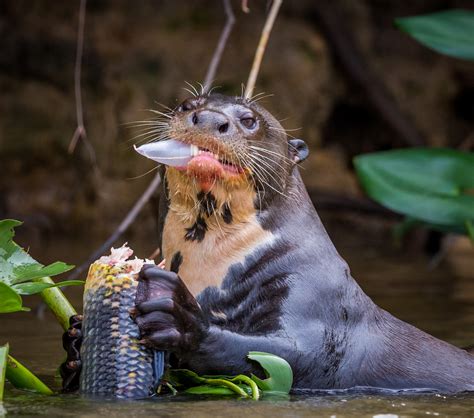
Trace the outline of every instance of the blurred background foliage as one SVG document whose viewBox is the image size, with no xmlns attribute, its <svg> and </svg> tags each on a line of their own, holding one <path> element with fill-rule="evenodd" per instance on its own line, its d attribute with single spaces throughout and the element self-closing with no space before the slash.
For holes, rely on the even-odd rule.
<svg viewBox="0 0 474 418">
<path fill-rule="evenodd" d="M 185 82 L 202 81 L 225 19 L 220 1 L 157 1 L 96 0 L 87 2 L 82 84 L 85 124 L 96 159 L 96 169 L 86 146 L 80 141 L 72 156 L 67 150 L 76 125 L 73 81 L 79 2 L 49 2 L 45 0 L 8 0 L 0 2 L 0 168 L 0 218 L 16 218 L 26 222 L 18 232 L 20 242 L 28 243 L 42 262 L 63 259 L 77 265 L 114 229 L 154 174 L 145 175 L 154 165 L 134 153 L 131 140 L 138 132 L 126 127 L 126 123 L 151 117 L 144 109 L 158 108 L 156 101 L 172 107 L 186 97 Z M 314 201 L 336 243 L 354 240 L 356 245 L 387 244 L 393 227 L 401 218 L 368 200 L 359 186 L 352 163 L 353 157 L 362 153 L 423 145 L 449 147 L 465 150 L 474 150 L 474 74 L 471 63 L 443 56 L 425 48 L 395 28 L 393 22 L 396 18 L 455 8 L 474 8 L 471 0 L 414 0 L 410 2 L 376 0 L 317 2 L 302 0 L 283 4 L 265 56 L 255 91 L 274 94 L 261 102 L 279 118 L 292 135 L 306 139 L 312 151 L 301 172 Z M 248 15 L 239 10 L 239 2 L 233 2 L 237 20 L 215 82 L 223 93 L 238 94 L 247 77 L 268 4 L 264 1 L 251 1 Z M 155 198 L 124 237 L 145 257 L 157 247 Z M 437 252 L 441 246 L 440 235 L 417 230 L 406 239 L 405 250 Z"/>
</svg>

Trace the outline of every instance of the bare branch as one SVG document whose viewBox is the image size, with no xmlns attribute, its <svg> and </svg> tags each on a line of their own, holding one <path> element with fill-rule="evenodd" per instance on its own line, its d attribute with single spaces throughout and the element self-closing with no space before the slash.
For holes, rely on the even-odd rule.
<svg viewBox="0 0 474 418">
<path fill-rule="evenodd" d="M 92 263 L 98 258 L 108 251 L 113 244 L 118 240 L 134 221 L 145 205 L 148 202 L 155 191 L 159 186 L 161 182 L 161 177 L 159 171 L 157 173 L 147 188 L 130 210 L 116 229 L 104 243 L 96 250 L 92 253 L 86 261 L 74 270 L 70 276 L 71 279 L 78 279 L 88 267 Z"/>
<path fill-rule="evenodd" d="M 258 74 L 263 57 L 268 41 L 269 37 L 277 15 L 282 2 L 282 0 L 274 0 L 264 26 L 255 55 L 250 74 L 247 83 L 244 97 L 248 99 L 252 96 Z"/>
<path fill-rule="evenodd" d="M 217 45 L 210 63 L 207 72 L 204 83 L 203 91 L 204 93 L 208 92 L 214 79 L 216 74 L 217 68 L 221 60 L 222 56 L 233 26 L 235 22 L 235 16 L 233 12 L 230 0 L 223 0 L 223 3 L 226 16 L 227 17 L 225 25 L 222 31 Z"/>
<path fill-rule="evenodd" d="M 90 157 L 91 162 L 97 173 L 97 167 L 95 151 L 88 140 L 83 117 L 82 92 L 81 80 L 84 39 L 84 35 L 86 11 L 86 4 L 87 0 L 81 0 L 80 4 L 77 43 L 74 76 L 74 82 L 77 126 L 69 145 L 68 152 L 72 154 L 81 138 L 86 147 Z"/>
</svg>

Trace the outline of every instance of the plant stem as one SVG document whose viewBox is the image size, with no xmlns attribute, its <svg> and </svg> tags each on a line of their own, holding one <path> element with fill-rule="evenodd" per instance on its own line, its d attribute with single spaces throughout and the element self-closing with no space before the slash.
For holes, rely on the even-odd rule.
<svg viewBox="0 0 474 418">
<path fill-rule="evenodd" d="M 214 386 L 222 386 L 226 387 L 236 393 L 245 398 L 248 398 L 249 396 L 245 391 L 235 384 L 228 380 L 222 379 L 210 379 L 206 378 L 205 381 L 206 384 Z"/>
<path fill-rule="evenodd" d="M 22 364 L 12 357 L 8 356 L 6 367 L 6 379 L 13 385 L 17 388 L 27 390 L 33 391 L 41 394 L 48 395 L 52 395 L 53 391 L 47 386 L 24 366 Z"/>
<path fill-rule="evenodd" d="M 41 296 L 43 300 L 49 307 L 64 330 L 67 330 L 69 327 L 69 321 L 70 317 L 77 314 L 77 313 L 71 304 L 59 288 L 50 288 L 41 292 Z M 50 277 L 46 277 L 39 279 L 40 282 L 47 283 L 54 283 Z"/>
<path fill-rule="evenodd" d="M 3 346 L 0 346 L 0 404 L 3 399 L 4 388 L 5 384 L 5 379 L 7 363 L 8 352 L 9 350 L 9 345 L 7 344 Z"/>
<path fill-rule="evenodd" d="M 237 376 L 230 381 L 235 382 L 239 382 L 247 384 L 251 388 L 252 392 L 252 399 L 257 400 L 259 399 L 260 395 L 259 389 L 257 385 L 252 379 L 247 376 L 243 375 L 239 375 Z"/>
<path fill-rule="evenodd" d="M 260 67 L 273 25 L 277 16 L 282 0 L 274 0 L 267 18 L 259 41 L 250 73 L 244 95 L 245 99 L 251 99 L 255 86 Z"/>
</svg>

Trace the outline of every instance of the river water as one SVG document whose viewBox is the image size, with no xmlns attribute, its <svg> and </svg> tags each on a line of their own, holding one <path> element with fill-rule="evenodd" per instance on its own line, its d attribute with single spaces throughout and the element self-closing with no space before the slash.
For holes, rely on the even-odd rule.
<svg viewBox="0 0 474 418">
<path fill-rule="evenodd" d="M 75 395 L 56 395 L 48 397 L 18 391 L 8 386 L 3 404 L 0 408 L 0 416 L 15 417 L 37 416 L 54 417 L 145 417 L 150 416 L 171 417 L 243 417 L 369 416 L 386 417 L 433 416 L 474 416 L 474 394 L 462 394 L 446 396 L 432 393 L 416 393 L 395 394 L 347 392 L 334 393 L 328 392 L 293 394 L 284 398 L 269 397 L 258 401 L 218 398 L 197 398 L 190 395 L 169 396 L 143 401 L 91 400 Z M 474 345 L 474 250 L 467 245 L 461 245 L 433 271 L 427 267 L 428 260 L 420 255 L 411 256 L 397 250 L 387 243 L 371 242 L 365 237 L 352 236 L 347 240 L 347 230 L 337 242 L 337 246 L 351 266 L 354 275 L 364 290 L 381 306 L 402 319 L 438 337 L 460 346 Z M 47 311 L 42 319 L 30 313 L 22 313 L 5 316 L 0 319 L 0 343 L 10 342 L 11 353 L 53 387 L 58 389 L 59 381 L 54 377 L 56 368 L 63 358 L 60 339 L 61 329 Z M 65 291 L 76 306 L 80 306 L 80 288 Z M 36 302 L 28 298 L 29 306 L 34 306 Z"/>
</svg>

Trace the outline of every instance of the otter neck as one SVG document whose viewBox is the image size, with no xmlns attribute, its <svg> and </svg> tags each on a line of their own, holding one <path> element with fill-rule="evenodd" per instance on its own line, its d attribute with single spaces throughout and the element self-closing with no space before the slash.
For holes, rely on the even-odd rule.
<svg viewBox="0 0 474 418">
<path fill-rule="evenodd" d="M 263 245 L 273 238 L 273 233 L 263 229 L 258 220 L 254 202 L 257 194 L 250 185 L 237 185 L 216 183 L 208 193 L 203 192 L 193 180 L 185 174 L 174 169 L 167 169 L 166 175 L 168 187 L 169 209 L 164 222 L 162 247 L 167 269 L 177 272 L 193 294 L 197 295 L 205 288 L 211 286 L 219 287 L 232 264 L 244 261 L 245 257 L 254 251 L 256 247 Z"/>
</svg>

